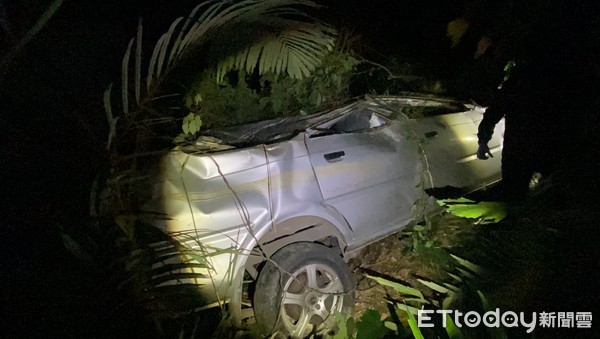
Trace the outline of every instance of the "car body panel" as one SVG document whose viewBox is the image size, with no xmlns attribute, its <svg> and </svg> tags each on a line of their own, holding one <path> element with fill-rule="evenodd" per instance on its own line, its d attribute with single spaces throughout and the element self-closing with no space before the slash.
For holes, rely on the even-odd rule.
<svg viewBox="0 0 600 339">
<path fill-rule="evenodd" d="M 309 216 L 335 226 L 342 243 L 354 238 L 344 218 L 332 208 L 324 203 L 306 149 L 303 136 L 299 136 L 293 140 L 271 145 L 262 145 L 237 151 L 197 156 L 176 151 L 163 159 L 163 180 L 158 183 L 160 192 L 151 203 L 146 204 L 146 209 L 163 210 L 170 218 L 156 223 L 185 246 L 202 254 L 211 269 L 199 269 L 187 271 L 204 274 L 206 277 L 195 282 L 206 287 L 206 300 L 213 302 L 226 295 L 231 295 L 231 282 L 236 280 L 247 258 L 260 239 L 269 232 L 277 231 L 277 225 L 301 216 Z M 183 282 L 173 281 L 164 284 Z"/>
<path fill-rule="evenodd" d="M 433 187 L 451 186 L 471 190 L 488 184 L 500 176 L 499 156 L 487 163 L 475 160 L 477 124 L 485 110 L 477 106 L 470 107 L 444 100 L 397 97 L 379 97 L 360 101 L 326 112 L 306 117 L 301 116 L 253 124 L 246 129 L 221 131 L 212 134 L 230 140 L 224 149 L 234 146 L 239 148 L 210 153 L 187 151 L 177 148 L 162 159 L 162 174 L 155 181 L 154 195 L 145 206 L 146 210 L 163 212 L 168 217 L 155 223 L 192 251 L 199 253 L 203 259 L 188 257 L 179 260 L 206 260 L 206 268 L 188 269 L 189 273 L 203 273 L 204 277 L 196 280 L 208 302 L 229 300 L 237 310 L 240 304 L 242 279 L 245 270 L 251 272 L 258 268 L 257 264 L 286 244 L 297 241 L 321 241 L 332 237 L 343 255 L 399 230 L 414 218 L 411 210 L 420 190 L 419 183 Z M 417 119 L 394 119 L 397 112 L 404 117 L 402 109 L 425 107 L 424 112 L 430 114 Z M 497 129 L 495 138 L 490 146 L 498 152 L 501 147 L 502 124 Z M 424 171 L 432 175 L 433 182 L 421 182 Z M 424 163 L 418 153 L 421 147 L 425 149 Z M 181 279 L 164 283 L 182 283 Z"/>
<path fill-rule="evenodd" d="M 417 179 L 416 175 L 417 159 L 416 149 L 400 138 L 393 140 L 390 131 L 393 127 L 388 124 L 371 130 L 355 133 L 326 136 L 327 142 L 314 138 L 307 141 L 310 156 L 325 202 L 332 206 L 344 216 L 352 228 L 355 239 L 349 244 L 351 248 L 357 247 L 390 233 L 390 229 L 396 228 L 409 222 L 411 218 L 410 209 L 417 195 Z M 343 151 L 344 156 L 328 162 L 325 155 Z M 393 128 L 398 128 L 396 121 Z"/>
</svg>

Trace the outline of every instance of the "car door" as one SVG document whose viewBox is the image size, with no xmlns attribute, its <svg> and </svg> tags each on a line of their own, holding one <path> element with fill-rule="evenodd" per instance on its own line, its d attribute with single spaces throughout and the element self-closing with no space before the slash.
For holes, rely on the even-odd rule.
<svg viewBox="0 0 600 339">
<path fill-rule="evenodd" d="M 416 186 L 418 181 L 416 148 L 399 136 L 398 122 L 390 122 L 370 109 L 361 108 L 349 113 L 336 120 L 319 127 L 320 134 L 316 134 L 306 140 L 308 151 L 325 203 L 335 208 L 347 220 L 355 235 L 355 242 L 349 247 L 357 247 L 392 232 L 412 220 L 411 207 L 416 198 Z"/>
<path fill-rule="evenodd" d="M 415 105 L 422 105 L 424 115 L 418 119 L 417 133 L 425 143 L 425 151 L 428 157 L 429 169 L 432 173 L 433 181 L 432 186 L 436 188 L 445 188 L 450 187 L 468 190 L 478 188 L 490 181 L 492 176 L 497 176 L 499 172 L 499 156 L 488 163 L 483 162 L 477 158 L 478 141 L 477 137 L 478 121 L 473 119 L 478 114 L 473 107 L 468 107 L 459 103 L 448 101 L 426 100 Z M 500 155 L 496 144 L 491 144 L 494 149 L 494 153 Z"/>
</svg>

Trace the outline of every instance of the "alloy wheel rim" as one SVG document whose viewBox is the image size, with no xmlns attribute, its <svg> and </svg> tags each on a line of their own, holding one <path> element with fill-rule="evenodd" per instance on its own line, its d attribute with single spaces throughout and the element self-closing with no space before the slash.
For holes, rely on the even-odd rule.
<svg viewBox="0 0 600 339">
<path fill-rule="evenodd" d="M 310 264 L 302 267 L 293 273 L 286 282 L 283 291 L 280 312 L 280 316 L 284 325 L 292 337 L 299 338 L 325 329 L 327 324 L 333 317 L 333 312 L 342 310 L 344 287 L 340 279 L 333 269 L 326 265 L 320 264 Z"/>
</svg>

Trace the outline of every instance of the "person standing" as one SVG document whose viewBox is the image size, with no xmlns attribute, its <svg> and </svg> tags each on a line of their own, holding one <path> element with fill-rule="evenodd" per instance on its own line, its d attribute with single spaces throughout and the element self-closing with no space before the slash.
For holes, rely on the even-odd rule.
<svg viewBox="0 0 600 339">
<path fill-rule="evenodd" d="M 551 79 L 552 72 L 542 64 L 533 65 L 516 65 L 509 79 L 505 82 L 490 106 L 486 110 L 478 128 L 478 146 L 477 157 L 483 161 L 493 156 L 488 146 L 488 142 L 492 137 L 495 125 L 503 118 L 505 119 L 505 128 L 502 155 L 502 181 L 500 185 L 500 191 L 501 197 L 509 200 L 522 198 L 528 191 L 530 181 L 534 172 L 550 173 L 555 160 L 555 155 L 548 152 L 552 152 L 552 137 L 554 126 L 553 120 L 554 111 L 551 84 L 556 79 Z"/>
</svg>

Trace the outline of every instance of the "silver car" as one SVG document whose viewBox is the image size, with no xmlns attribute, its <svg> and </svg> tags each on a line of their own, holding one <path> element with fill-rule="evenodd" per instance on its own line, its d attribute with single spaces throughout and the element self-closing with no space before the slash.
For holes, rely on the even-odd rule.
<svg viewBox="0 0 600 339">
<path fill-rule="evenodd" d="M 178 278 L 163 283 L 196 283 L 208 303 L 227 303 L 234 319 L 242 319 L 242 314 L 253 311 L 257 323 L 266 334 L 278 331 L 294 337 L 303 337 L 328 327 L 336 311 L 346 312 L 353 306 L 355 282 L 344 261 L 362 247 L 400 230 L 414 219 L 413 206 L 422 188 L 433 189 L 450 188 L 467 192 L 499 180 L 503 127 L 503 121 L 499 124 L 489 145 L 494 157 L 487 161 L 477 161 L 477 128 L 485 109 L 476 105 L 425 96 L 380 96 L 367 98 L 318 114 L 285 118 L 217 131 L 210 131 L 192 147 L 176 149 L 163 159 L 161 179 L 153 184 L 153 197 L 144 208 L 166 213 L 167 218 L 158 224 L 188 249 L 188 253 L 201 254 L 182 256 L 186 262 L 204 261 L 197 269 L 189 265 L 179 271 L 189 273 L 189 279 Z"/>
</svg>

